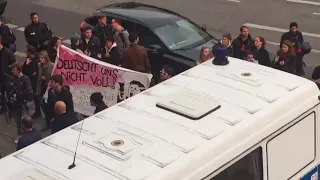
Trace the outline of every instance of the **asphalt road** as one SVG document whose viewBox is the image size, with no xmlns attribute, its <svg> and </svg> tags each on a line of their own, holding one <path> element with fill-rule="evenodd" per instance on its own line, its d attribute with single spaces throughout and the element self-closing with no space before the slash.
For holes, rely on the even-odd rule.
<svg viewBox="0 0 320 180">
<path fill-rule="evenodd" d="M 320 3 L 316 4 L 300 3 L 289 2 L 286 0 L 234 0 L 203 0 L 193 1 L 177 0 L 173 1 L 165 0 L 140 0 L 140 2 L 166 8 L 179 13 L 187 17 L 200 25 L 206 25 L 209 33 L 219 38 L 223 33 L 228 32 L 232 34 L 234 38 L 239 34 L 239 27 L 244 24 L 249 25 L 252 36 L 262 36 L 268 41 L 267 48 L 273 56 L 279 47 L 277 44 L 283 31 L 288 28 L 290 22 L 294 21 L 298 22 L 300 31 L 304 32 L 304 36 L 305 40 L 311 43 L 314 51 L 305 56 L 307 77 L 309 77 L 314 67 L 320 64 L 318 61 L 320 54 L 320 27 L 317 22 L 320 20 Z M 40 17 L 40 21 L 46 22 L 53 31 L 55 35 L 67 39 L 75 33 L 79 33 L 79 25 L 86 16 L 101 6 L 117 2 L 124 2 L 119 0 L 114 1 L 106 0 L 14 0 L 10 0 L 3 18 L 5 23 L 9 23 L 18 26 L 12 29 L 16 35 L 18 51 L 24 53 L 26 44 L 24 38 L 23 29 L 30 21 L 29 14 L 34 11 L 39 13 Z M 13 138 L 14 133 L 3 135 L 3 131 L 13 127 L 6 126 L 5 123 L 0 123 L 0 152 L 7 154 L 14 149 L 14 144 L 8 138 Z M 24 57 L 17 57 L 19 61 L 23 61 Z M 1 118 L 0 122 L 4 122 Z M 3 137 L 7 137 L 5 141 Z"/>
</svg>

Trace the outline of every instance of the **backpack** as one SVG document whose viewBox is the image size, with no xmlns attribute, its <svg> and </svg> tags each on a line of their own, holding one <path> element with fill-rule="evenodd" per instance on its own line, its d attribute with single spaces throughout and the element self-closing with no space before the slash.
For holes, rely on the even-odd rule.
<svg viewBox="0 0 320 180">
<path fill-rule="evenodd" d="M 127 48 L 126 44 L 124 39 L 123 32 L 127 31 L 128 32 L 127 30 L 123 28 L 119 34 L 119 35 L 121 39 L 122 45 L 123 43 L 123 48 Z M 115 32 L 114 30 L 113 35 Z"/>
<path fill-rule="evenodd" d="M 301 44 L 301 48 L 304 54 L 309 54 L 310 53 L 312 48 L 311 49 L 311 45 L 307 42 L 304 42 Z"/>
</svg>

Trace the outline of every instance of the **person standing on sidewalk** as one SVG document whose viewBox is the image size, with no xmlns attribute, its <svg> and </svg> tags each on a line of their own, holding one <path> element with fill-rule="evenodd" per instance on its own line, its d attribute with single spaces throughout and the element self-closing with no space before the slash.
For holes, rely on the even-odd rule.
<svg viewBox="0 0 320 180">
<path fill-rule="evenodd" d="M 246 56 L 246 52 L 249 51 L 253 51 L 254 47 L 254 42 L 250 35 L 249 30 L 247 26 L 241 26 L 240 29 L 240 34 L 237 38 L 233 40 L 232 44 L 233 50 L 233 57 L 240 59 L 244 59 Z"/>
<path fill-rule="evenodd" d="M 304 65 L 303 61 L 304 53 L 302 50 L 302 44 L 304 41 L 302 34 L 299 30 L 298 32 L 298 24 L 295 22 L 291 22 L 289 26 L 290 29 L 289 32 L 284 33 L 281 37 L 280 44 L 280 48 L 282 48 L 283 42 L 287 40 L 291 42 L 294 47 L 296 56 L 296 63 L 295 70 L 295 74 L 299 76 L 304 76 L 305 74 L 303 67 Z"/>
</svg>

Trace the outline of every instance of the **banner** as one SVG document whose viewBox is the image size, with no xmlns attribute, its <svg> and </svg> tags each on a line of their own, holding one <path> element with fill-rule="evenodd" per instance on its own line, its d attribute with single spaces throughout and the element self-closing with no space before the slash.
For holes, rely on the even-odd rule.
<svg viewBox="0 0 320 180">
<path fill-rule="evenodd" d="M 68 85 L 73 96 L 74 108 L 76 112 L 89 116 L 93 114 L 95 107 L 90 106 L 90 97 L 92 93 L 99 92 L 104 96 L 104 101 L 107 105 L 109 107 L 120 102 L 141 92 L 149 87 L 152 75 L 133 71 L 116 66 L 100 61 L 68 48 L 62 45 L 59 49 L 53 72 L 53 74 L 59 74 L 63 76 L 64 80 L 63 84 Z"/>
</svg>

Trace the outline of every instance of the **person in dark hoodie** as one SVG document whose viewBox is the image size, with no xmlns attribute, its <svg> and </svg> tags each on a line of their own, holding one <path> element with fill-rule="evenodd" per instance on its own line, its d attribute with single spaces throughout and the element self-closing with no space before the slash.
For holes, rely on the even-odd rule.
<svg viewBox="0 0 320 180">
<path fill-rule="evenodd" d="M 287 40 L 283 42 L 282 47 L 277 53 L 275 58 L 272 63 L 273 67 L 280 70 L 293 74 L 295 73 L 296 61 L 296 57 L 295 50 L 293 46 L 290 41 Z"/>
<path fill-rule="evenodd" d="M 103 50 L 103 55 L 102 59 L 103 61 L 117 66 L 121 65 L 121 60 L 120 62 L 121 57 L 120 50 L 113 38 L 113 36 L 108 36 L 106 39 L 105 46 Z"/>
<path fill-rule="evenodd" d="M 228 34 L 223 34 L 222 38 L 217 44 L 213 46 L 212 51 L 213 56 L 215 56 L 216 52 L 216 49 L 219 47 L 223 46 L 227 48 L 228 56 L 232 57 L 233 53 L 232 43 L 232 39 L 231 35 L 227 33 Z"/>
<path fill-rule="evenodd" d="M 270 67 L 271 63 L 269 55 L 269 52 L 265 49 L 265 45 L 266 43 L 264 38 L 260 36 L 257 36 L 255 39 L 255 47 L 253 52 L 254 54 L 254 59 L 257 60 L 260 65 L 262 65 Z"/>
<path fill-rule="evenodd" d="M 95 27 L 93 31 L 93 35 L 97 37 L 100 41 L 100 44 L 103 45 L 104 45 L 106 41 L 108 36 L 112 36 L 112 26 L 107 24 L 107 20 L 106 16 L 100 16 L 98 19 L 98 23 L 96 27 Z"/>
<path fill-rule="evenodd" d="M 32 21 L 29 25 L 27 25 L 24 31 L 25 37 L 26 40 L 28 44 L 34 46 L 38 52 L 42 50 L 46 50 L 47 47 L 52 36 L 52 32 L 50 28 L 48 27 L 46 23 L 43 23 L 39 21 L 39 18 L 38 13 L 34 12 L 33 11 L 30 15 L 30 17 Z"/>
<path fill-rule="evenodd" d="M 71 111 L 67 112 L 66 108 L 66 104 L 62 101 L 57 101 L 55 104 L 54 108 L 56 116 L 55 117 L 52 122 L 52 125 L 51 134 L 53 134 L 74 124 L 78 122 L 78 119 L 76 113 Z"/>
<path fill-rule="evenodd" d="M 291 42 L 295 49 L 296 57 L 296 67 L 295 69 L 296 75 L 300 76 L 304 76 L 305 74 L 303 67 L 304 63 L 303 62 L 303 58 L 304 54 L 301 47 L 304 40 L 301 32 L 297 30 L 298 28 L 298 24 L 295 22 L 291 22 L 289 28 L 290 26 L 290 28 L 289 32 L 284 33 L 281 37 L 280 44 L 280 48 L 282 48 L 282 44 L 287 40 Z"/>
<path fill-rule="evenodd" d="M 50 129 L 51 127 L 51 120 L 55 117 L 54 110 L 54 106 L 57 101 L 63 101 L 66 105 L 66 111 L 69 112 L 73 112 L 74 110 L 73 98 L 69 87 L 63 85 L 63 79 L 62 75 L 52 75 L 49 79 L 51 88 L 48 90 L 48 94 L 47 107 L 46 127 L 42 129 L 42 131 L 46 131 Z"/>
<path fill-rule="evenodd" d="M 91 106 L 94 106 L 95 107 L 94 114 L 95 114 L 108 108 L 108 106 L 104 103 L 103 99 L 103 95 L 99 92 L 94 92 L 96 93 L 91 94 L 90 98 L 90 102 Z"/>
<path fill-rule="evenodd" d="M 249 35 L 249 30 L 247 26 L 241 26 L 240 30 L 240 34 L 237 38 L 233 40 L 232 44 L 233 50 L 233 57 L 240 59 L 244 59 L 244 58 L 246 55 L 246 51 L 253 51 L 254 47 L 254 42 L 252 39 L 250 33 Z"/>
</svg>

